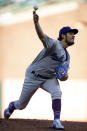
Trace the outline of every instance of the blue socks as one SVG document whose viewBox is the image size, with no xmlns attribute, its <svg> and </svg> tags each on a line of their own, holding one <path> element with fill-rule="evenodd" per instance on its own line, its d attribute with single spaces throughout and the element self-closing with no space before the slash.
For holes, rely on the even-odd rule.
<svg viewBox="0 0 87 131">
<path fill-rule="evenodd" d="M 52 107 L 54 114 L 54 121 L 56 119 L 60 119 L 61 107 L 61 99 L 55 99 L 53 100 L 52 101 Z"/>
</svg>

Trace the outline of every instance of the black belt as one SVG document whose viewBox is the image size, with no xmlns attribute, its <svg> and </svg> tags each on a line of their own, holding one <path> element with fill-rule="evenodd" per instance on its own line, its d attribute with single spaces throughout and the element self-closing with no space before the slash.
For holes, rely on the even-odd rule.
<svg viewBox="0 0 87 131">
<path fill-rule="evenodd" d="M 35 71 L 30 72 L 33 74 L 35 74 L 36 77 L 39 77 L 43 79 L 49 79 L 49 77 L 43 76 L 39 74 L 36 74 Z"/>
</svg>

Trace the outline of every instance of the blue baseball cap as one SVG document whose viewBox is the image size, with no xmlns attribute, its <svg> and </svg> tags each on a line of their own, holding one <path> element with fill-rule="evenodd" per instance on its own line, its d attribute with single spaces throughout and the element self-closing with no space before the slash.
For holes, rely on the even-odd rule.
<svg viewBox="0 0 87 131">
<path fill-rule="evenodd" d="M 59 32 L 59 35 L 64 34 L 70 32 L 74 32 L 72 33 L 76 34 L 78 33 L 78 29 L 72 29 L 72 28 L 68 26 L 64 26 L 66 27 L 61 28 Z"/>
</svg>

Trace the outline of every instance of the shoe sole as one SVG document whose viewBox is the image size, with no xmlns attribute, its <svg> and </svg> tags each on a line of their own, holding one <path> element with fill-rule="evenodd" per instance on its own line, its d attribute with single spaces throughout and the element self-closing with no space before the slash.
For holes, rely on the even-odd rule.
<svg viewBox="0 0 87 131">
<path fill-rule="evenodd" d="M 64 128 L 62 128 L 50 127 L 53 129 L 60 130 L 64 130 Z"/>
</svg>

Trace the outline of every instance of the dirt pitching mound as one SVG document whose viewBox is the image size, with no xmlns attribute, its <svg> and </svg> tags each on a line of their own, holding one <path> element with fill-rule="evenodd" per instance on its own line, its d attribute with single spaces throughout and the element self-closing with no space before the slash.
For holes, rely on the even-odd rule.
<svg viewBox="0 0 87 131">
<path fill-rule="evenodd" d="M 8 120 L 0 119 L 0 131 L 54 131 L 56 130 L 51 128 L 52 122 L 51 120 L 39 120 L 33 119 L 35 120 L 27 119 L 10 119 Z M 87 122 L 74 122 L 62 121 L 62 123 L 65 127 L 65 131 L 87 131 Z"/>
</svg>

